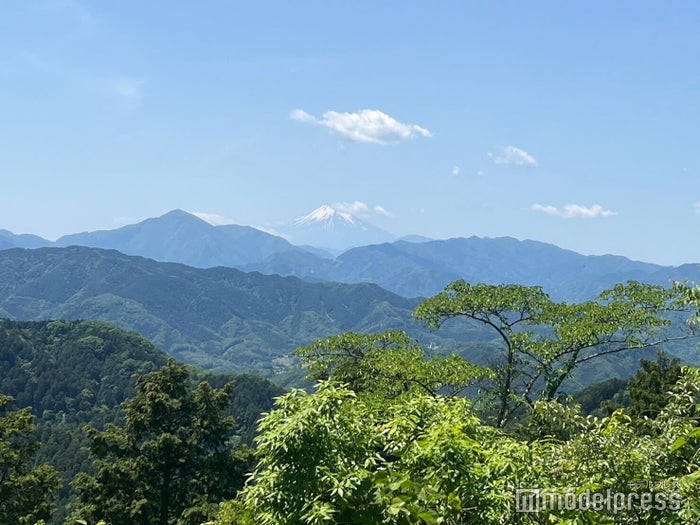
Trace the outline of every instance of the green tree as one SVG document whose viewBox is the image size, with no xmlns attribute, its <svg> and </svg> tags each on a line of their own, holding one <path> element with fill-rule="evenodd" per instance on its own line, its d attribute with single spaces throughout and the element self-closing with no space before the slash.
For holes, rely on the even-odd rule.
<svg viewBox="0 0 700 525">
<path fill-rule="evenodd" d="M 164 369 L 138 378 L 135 396 L 124 404 L 125 423 L 122 427 L 110 425 L 103 431 L 87 427 L 96 474 L 92 476 L 84 473 L 77 475 L 74 485 L 79 493 L 80 507 L 76 515 L 91 522 L 104 519 L 111 525 L 197 525 L 216 514 L 218 502 L 231 498 L 242 485 L 244 475 L 250 465 L 251 455 L 247 447 L 233 451 L 230 439 L 234 421 L 224 413 L 231 400 L 232 382 L 221 389 L 214 389 L 204 381 L 193 390 L 187 368 L 170 360 Z"/>
<path fill-rule="evenodd" d="M 668 404 L 650 424 L 656 428 L 651 434 L 639 433 L 633 420 L 621 410 L 604 419 L 585 417 L 554 399 L 535 402 L 526 441 L 487 424 L 475 416 L 467 399 L 416 392 L 387 400 L 361 394 L 333 382 L 320 382 L 312 395 L 298 389 L 280 398 L 275 409 L 261 420 L 258 441 L 258 463 L 249 483 L 236 500 L 224 504 L 217 525 L 258 525 L 385 524 L 390 525 L 527 524 L 596 525 L 601 523 L 663 525 L 695 524 L 700 516 L 699 426 L 697 416 L 700 369 L 686 369 L 672 392 Z M 537 488 L 555 495 L 578 497 L 590 493 L 603 497 L 604 505 L 586 510 L 563 505 L 531 514 L 516 512 L 516 488 Z M 640 499 L 628 506 L 629 497 L 619 501 L 612 495 L 632 492 L 653 494 L 644 506 Z"/>
<path fill-rule="evenodd" d="M 581 406 L 581 409 L 584 414 L 598 416 L 608 416 L 618 409 L 629 406 L 629 396 L 627 390 L 628 381 L 617 378 L 612 378 L 601 382 L 592 384 L 577 392 L 572 397 L 573 401 Z"/>
<path fill-rule="evenodd" d="M 369 393 L 391 398 L 413 391 L 418 391 L 434 396 L 439 393 L 450 396 L 458 395 L 477 379 L 490 376 L 488 369 L 470 363 L 459 355 L 437 356 L 426 358 L 424 350 L 413 342 L 404 331 L 388 331 L 377 334 L 360 334 L 348 332 L 326 338 L 308 346 L 298 348 L 295 353 L 302 358 L 302 365 L 308 366 L 309 378 L 315 380 L 323 380 L 331 378 L 335 381 L 347 385 L 356 392 Z"/>
<path fill-rule="evenodd" d="M 673 359 L 662 351 L 657 354 L 657 361 L 641 360 L 641 368 L 629 382 L 628 387 L 630 400 L 629 415 L 638 418 L 642 417 L 655 418 L 670 400 L 669 392 L 679 379 L 683 370 L 678 358 Z"/>
<path fill-rule="evenodd" d="M 663 315 L 673 311 L 686 311 L 688 305 L 679 289 L 630 282 L 602 292 L 597 300 L 574 304 L 553 302 L 540 288 L 512 284 L 506 285 L 470 284 L 461 280 L 449 284 L 443 292 L 423 302 L 414 312 L 415 318 L 436 329 L 449 319 L 460 317 L 472 320 L 490 327 L 501 342 L 503 350 L 491 363 L 495 375 L 487 392 L 496 400 L 493 409 L 495 424 L 500 427 L 509 423 L 524 405 L 533 406 L 538 399 L 551 400 L 556 398 L 562 385 L 581 364 L 606 356 L 634 349 L 651 347 L 673 339 L 684 339 L 695 335 L 690 333 L 672 335 L 667 331 L 672 322 Z"/>
<path fill-rule="evenodd" d="M 511 514 L 513 501 L 510 487 L 518 480 L 534 479 L 526 458 L 532 449 L 507 437 L 496 429 L 482 425 L 464 398 L 436 396 L 421 392 L 382 402 L 375 398 L 359 396 L 354 391 L 331 382 L 320 382 L 314 395 L 297 389 L 280 399 L 276 409 L 261 420 L 258 442 L 259 462 L 251 481 L 238 501 L 227 505 L 222 513 L 221 523 L 268 525 L 367 524 L 372 523 L 394 525 L 422 524 L 494 523 Z"/>
<path fill-rule="evenodd" d="M 33 524 L 40 520 L 49 518 L 53 511 L 56 492 L 61 485 L 61 481 L 55 470 L 47 465 L 33 466 L 33 460 L 39 445 L 33 438 L 34 430 L 33 417 L 29 408 L 13 411 L 9 410 L 12 397 L 0 395 L 0 524 Z"/>
</svg>

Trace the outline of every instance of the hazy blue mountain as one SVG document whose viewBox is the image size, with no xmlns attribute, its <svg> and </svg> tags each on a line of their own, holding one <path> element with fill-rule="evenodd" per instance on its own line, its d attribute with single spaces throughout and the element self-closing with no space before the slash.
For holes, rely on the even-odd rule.
<svg viewBox="0 0 700 525">
<path fill-rule="evenodd" d="M 636 261 L 614 255 L 586 256 L 545 243 L 527 240 L 523 241 L 507 237 L 499 238 L 468 237 L 429 241 L 419 243 L 402 241 L 353 248 L 343 253 L 333 261 L 318 259 L 308 254 L 302 258 L 295 255 L 278 253 L 259 263 L 250 263 L 242 268 L 269 274 L 294 275 L 305 279 L 328 280 L 349 283 L 372 282 L 405 297 L 429 296 L 439 292 L 448 282 L 461 278 L 474 282 L 540 285 L 556 299 L 581 300 L 593 297 L 603 289 L 628 280 L 638 280 L 668 285 L 674 279 L 700 280 L 700 274 L 695 266 L 674 268 Z"/>
<path fill-rule="evenodd" d="M 7 230 L 0 229 L 0 249 L 5 249 L 14 247 L 27 248 L 37 248 L 51 245 L 51 242 L 41 237 L 30 234 L 15 234 Z"/>
<path fill-rule="evenodd" d="M 655 282 L 660 282 L 665 280 L 690 281 L 700 284 L 700 279 L 699 275 L 700 271 L 700 263 L 692 263 L 686 264 L 677 267 L 667 268 L 665 267 L 657 271 L 652 277 Z"/>
<path fill-rule="evenodd" d="M 242 271 L 256 271 L 268 275 L 295 276 L 311 282 L 326 281 L 344 282 L 338 269 L 339 264 L 337 259 L 322 257 L 309 252 L 287 252 L 275 253 L 262 261 L 239 266 Z"/>
<path fill-rule="evenodd" d="M 419 235 L 418 235 L 410 234 L 412 235 L 407 235 L 399 237 L 396 241 L 401 241 L 419 243 L 427 242 L 435 240 L 435 239 L 430 238 Z"/>
<path fill-rule="evenodd" d="M 320 248 L 309 245 L 300 245 L 296 247 L 301 250 L 294 250 L 295 252 L 300 253 L 310 253 L 318 256 L 324 259 L 334 259 L 345 250 L 334 250 L 326 248 Z M 284 253 L 280 251 L 279 253 Z"/>
<path fill-rule="evenodd" d="M 195 216 L 181 210 L 173 210 L 160 217 L 147 219 L 139 223 L 112 230 L 81 233 L 63 236 L 56 242 L 56 246 L 64 246 L 76 245 L 118 250 L 123 253 L 151 258 L 159 261 L 178 262 L 200 268 L 220 266 L 234 267 L 263 259 L 277 252 L 299 250 L 284 239 L 247 226 L 232 225 L 214 226 Z"/>
<path fill-rule="evenodd" d="M 246 226 L 232 225 L 214 226 L 193 215 L 180 210 L 174 210 L 162 216 L 114 230 L 93 232 L 64 236 L 56 242 L 57 246 L 80 245 L 111 249 L 160 261 L 177 262 L 200 268 L 223 266 L 272 275 L 295 276 L 311 282 L 375 283 L 404 297 L 430 296 L 440 291 L 448 282 L 461 278 L 474 282 L 540 285 L 556 299 L 582 300 L 594 297 L 600 290 L 631 279 L 668 285 L 674 279 L 700 280 L 696 265 L 675 268 L 634 261 L 617 255 L 586 256 L 542 242 L 509 238 L 482 238 L 476 237 L 433 240 L 412 236 L 395 242 L 370 244 L 353 248 L 336 255 L 319 248 L 293 245 L 283 238 Z M 308 233 L 319 232 L 331 239 L 343 240 L 350 231 L 357 241 L 389 236 L 385 231 L 378 233 L 348 213 L 325 205 L 302 219 L 297 226 Z M 50 243 L 40 237 L 14 234 L 0 229 L 0 250 L 19 246 L 32 248 Z"/>
<path fill-rule="evenodd" d="M 291 224 L 278 229 L 287 239 L 297 245 L 307 245 L 334 250 L 342 250 L 352 247 L 393 241 L 395 236 L 367 222 L 348 212 L 326 204 L 304 216 L 298 218 Z"/>
</svg>

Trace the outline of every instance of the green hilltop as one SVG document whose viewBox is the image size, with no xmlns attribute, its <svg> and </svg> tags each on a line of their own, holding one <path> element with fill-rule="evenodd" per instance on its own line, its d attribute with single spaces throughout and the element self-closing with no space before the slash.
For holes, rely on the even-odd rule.
<svg viewBox="0 0 700 525">
<path fill-rule="evenodd" d="M 79 471 L 90 472 L 92 467 L 87 448 L 87 439 L 82 427 L 89 425 L 99 428 L 122 419 L 120 404 L 134 395 L 136 377 L 160 369 L 168 361 L 168 356 L 139 334 L 121 329 L 103 321 L 52 321 L 30 322 L 0 319 L 0 393 L 14 397 L 13 408 L 31 407 L 37 423 L 37 436 L 41 444 L 36 463 L 47 462 L 56 468 L 64 481 L 60 503 L 66 504 L 71 494 L 68 484 Z M 271 408 L 275 397 L 281 395 L 282 390 L 260 377 L 249 375 L 218 374 L 193 370 L 194 380 L 206 380 L 217 388 L 232 380 L 235 384 L 229 411 L 236 421 L 236 433 L 238 441 L 251 443 L 258 415 Z"/>
</svg>

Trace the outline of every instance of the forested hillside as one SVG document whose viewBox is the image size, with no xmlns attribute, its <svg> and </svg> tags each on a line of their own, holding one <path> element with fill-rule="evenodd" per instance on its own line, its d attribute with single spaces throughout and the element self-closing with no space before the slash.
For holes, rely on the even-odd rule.
<svg viewBox="0 0 700 525">
<path fill-rule="evenodd" d="M 197 269 L 178 264 L 161 263 L 139 257 L 130 257 L 115 251 L 81 247 L 0 250 L 0 315 L 23 320 L 56 319 L 102 319 L 139 332 L 178 359 L 210 368 L 269 373 L 291 366 L 288 357 L 296 347 L 344 330 L 371 331 L 386 329 L 405 329 L 416 335 L 438 339 L 412 321 L 410 312 L 418 300 L 405 299 L 371 284 L 347 285 L 332 283 L 309 283 L 293 277 L 265 276 L 227 268 Z"/>
<path fill-rule="evenodd" d="M 301 376 L 292 353 L 297 347 L 342 331 L 368 333 L 389 330 L 404 330 L 432 353 L 441 354 L 457 351 L 474 363 L 487 364 L 499 349 L 499 341 L 487 327 L 470 319 L 454 319 L 437 331 L 413 319 L 413 310 L 421 300 L 403 298 L 372 284 L 309 283 L 293 277 L 268 276 L 225 268 L 200 269 L 125 255 L 115 251 L 80 247 L 65 248 L 15 249 L 0 251 L 0 315 L 20 320 L 61 319 L 101 319 L 138 332 L 179 360 L 209 369 L 258 372 L 285 385 L 298 384 Z M 615 377 L 629 377 L 636 369 L 639 358 L 651 358 L 654 350 L 636 356 L 614 355 L 576 370 L 577 387 Z M 668 347 L 669 352 L 691 363 L 696 362 L 697 354 L 683 342 Z"/>
<path fill-rule="evenodd" d="M 141 336 L 133 332 L 128 332 L 104 322 L 94 321 L 69 322 L 65 321 L 18 322 L 0 319 L 0 393 L 14 398 L 11 408 L 30 407 L 36 418 L 37 436 L 41 443 L 36 462 L 47 462 L 57 469 L 64 483 L 61 493 L 61 503 L 66 505 L 70 492 L 68 484 L 78 472 L 92 470 L 83 426 L 88 425 L 101 429 L 107 424 L 119 422 L 123 416 L 119 405 L 134 395 L 136 377 L 162 368 L 168 360 L 167 355 Z M 282 393 L 279 388 L 259 377 L 248 375 L 235 376 L 206 373 L 192 369 L 195 380 L 206 380 L 218 388 L 230 381 L 235 381 L 228 412 L 236 421 L 235 432 L 242 442 L 251 443 L 256 421 L 260 413 L 270 409 L 274 398 Z"/>
</svg>

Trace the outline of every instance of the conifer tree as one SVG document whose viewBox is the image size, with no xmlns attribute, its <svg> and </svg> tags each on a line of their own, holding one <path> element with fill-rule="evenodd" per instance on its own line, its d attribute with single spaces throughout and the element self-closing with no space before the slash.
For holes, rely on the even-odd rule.
<svg viewBox="0 0 700 525">
<path fill-rule="evenodd" d="M 8 409 L 13 398 L 0 394 L 0 524 L 33 524 L 40 520 L 49 518 L 53 510 L 56 492 L 62 483 L 56 471 L 48 465 L 33 466 L 33 459 L 39 445 L 32 437 L 35 429 L 30 408 L 13 411 Z"/>
<path fill-rule="evenodd" d="M 224 413 L 231 400 L 232 382 L 221 389 L 213 389 L 206 381 L 192 389 L 188 369 L 171 360 L 163 369 L 138 378 L 136 395 L 124 404 L 125 422 L 123 426 L 110 425 L 103 431 L 87 427 L 96 472 L 94 476 L 83 473 L 77 476 L 73 486 L 79 491 L 80 506 L 77 515 L 91 523 L 103 518 L 111 525 L 198 525 L 215 515 L 219 502 L 232 497 L 243 483 L 243 477 L 250 461 L 250 452 L 245 448 L 234 450 L 230 441 L 234 421 Z"/>
</svg>

